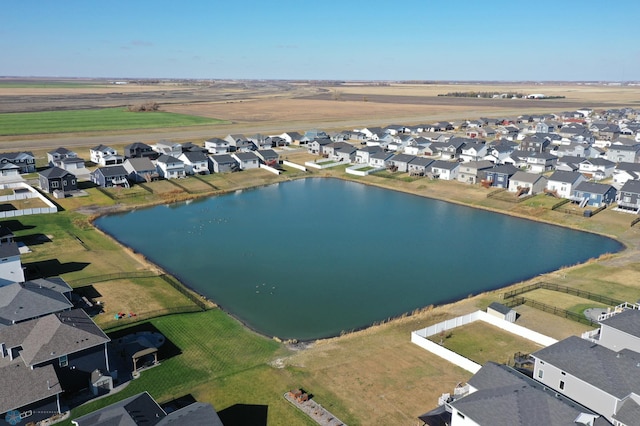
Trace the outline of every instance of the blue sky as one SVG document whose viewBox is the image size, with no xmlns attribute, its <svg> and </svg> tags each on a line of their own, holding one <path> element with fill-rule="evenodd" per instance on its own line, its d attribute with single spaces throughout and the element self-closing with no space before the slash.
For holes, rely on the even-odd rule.
<svg viewBox="0 0 640 426">
<path fill-rule="evenodd" d="M 640 80 L 640 26 L 635 22 L 640 13 L 640 0 L 620 0 L 615 2 L 575 1 L 458 1 L 454 0 L 342 1 L 326 0 L 268 1 L 238 0 L 225 2 L 214 0 L 153 1 L 43 0 L 3 0 L 0 15 L 0 75 L 129 78 L 189 78 L 389 80 Z"/>
</svg>

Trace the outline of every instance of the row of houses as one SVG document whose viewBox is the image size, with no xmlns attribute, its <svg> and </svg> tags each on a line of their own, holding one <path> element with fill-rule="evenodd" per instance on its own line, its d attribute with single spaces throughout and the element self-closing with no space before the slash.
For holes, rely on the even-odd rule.
<svg viewBox="0 0 640 426">
<path fill-rule="evenodd" d="M 189 175 L 230 172 L 258 168 L 260 164 L 277 165 L 279 160 L 279 154 L 271 149 L 248 152 L 236 152 L 229 154 L 222 154 L 212 155 L 200 150 L 191 150 L 183 152 L 177 157 L 165 154 L 160 155 L 153 160 L 147 156 L 127 158 L 122 164 L 99 167 L 89 173 L 88 177 L 92 182 L 101 187 L 128 187 L 133 183 L 148 182 L 159 179 L 174 179 L 183 178 Z M 49 193 L 56 191 L 68 192 L 76 190 L 78 177 L 74 172 L 57 166 L 39 172 L 39 185 L 42 190 Z"/>
</svg>

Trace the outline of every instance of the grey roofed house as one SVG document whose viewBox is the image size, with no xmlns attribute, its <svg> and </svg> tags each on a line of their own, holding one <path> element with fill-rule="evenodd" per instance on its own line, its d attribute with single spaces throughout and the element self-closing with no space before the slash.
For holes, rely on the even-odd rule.
<svg viewBox="0 0 640 426">
<path fill-rule="evenodd" d="M 640 361 L 640 354 L 636 352 L 626 349 L 617 352 L 576 336 L 571 336 L 565 339 L 531 354 L 536 359 L 551 365 L 620 400 L 640 391 L 640 370 L 637 366 Z M 575 396 L 567 395 L 575 400 Z"/>
<path fill-rule="evenodd" d="M 549 181 L 552 181 L 568 183 L 575 183 L 582 176 L 580 173 L 567 171 L 556 171 L 549 177 Z"/>
<path fill-rule="evenodd" d="M 156 169 L 156 167 L 148 157 L 140 157 L 138 158 L 130 158 L 126 159 L 122 166 L 123 166 L 128 173 L 129 180 L 136 182 L 143 182 L 147 181 L 147 177 L 150 180 L 159 178 Z"/>
<path fill-rule="evenodd" d="M 0 358 L 0 371 L 1 385 L 4 391 L 0 393 L 0 413 L 5 413 L 55 396 L 63 392 L 60 384 L 53 365 L 48 365 L 33 369 L 25 365 L 18 357 L 12 360 L 8 357 Z"/>
<path fill-rule="evenodd" d="M 47 280 L 41 279 L 34 281 L 28 281 L 24 283 L 14 283 L 3 287 L 0 293 L 0 327 L 7 326 L 53 313 L 59 312 L 73 308 L 73 305 L 63 293 L 71 292 L 71 288 L 66 289 L 62 288 L 58 289 L 58 284 L 47 286 Z"/>
<path fill-rule="evenodd" d="M 264 162 L 267 163 L 277 161 L 279 158 L 279 154 L 275 151 L 271 149 L 267 149 L 263 150 L 258 150 L 254 153 Z"/>
<path fill-rule="evenodd" d="M 68 311 L 61 312 L 23 322 L 0 329 L 0 342 L 5 343 L 7 350 L 13 351 L 21 346 L 19 353 L 25 365 L 32 366 L 48 361 L 111 341 L 102 331 L 87 315 L 81 308 Z"/>
<path fill-rule="evenodd" d="M 470 393 L 449 403 L 452 409 L 450 424 L 475 424 L 483 426 L 564 426 L 584 424 L 596 425 L 601 423 L 588 423 L 576 422 L 578 418 L 592 421 L 600 417 L 588 409 L 554 392 L 550 391 L 532 379 L 507 366 L 488 362 L 468 381 Z"/>
<path fill-rule="evenodd" d="M 178 424 L 193 426 L 222 426 L 222 422 L 212 405 L 196 402 L 167 414 L 146 391 L 73 420 L 72 423 L 77 426 L 160 426 Z"/>
<path fill-rule="evenodd" d="M 601 324 L 623 332 L 632 336 L 640 338 L 640 310 L 634 309 L 627 309 L 622 312 L 612 316 L 600 322 Z"/>
</svg>

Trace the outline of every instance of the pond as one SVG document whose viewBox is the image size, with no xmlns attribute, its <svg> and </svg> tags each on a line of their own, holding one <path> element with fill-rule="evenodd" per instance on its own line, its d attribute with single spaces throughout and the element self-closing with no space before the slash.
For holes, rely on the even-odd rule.
<svg viewBox="0 0 640 426">
<path fill-rule="evenodd" d="M 99 218 L 96 225 L 125 245 L 134 249 L 260 333 L 285 339 L 307 340 L 331 336 L 362 327 L 432 304 L 440 304 L 501 287 L 622 249 L 622 244 L 610 238 L 347 181 L 323 178 L 309 178 L 188 202 L 137 210 Z"/>
</svg>

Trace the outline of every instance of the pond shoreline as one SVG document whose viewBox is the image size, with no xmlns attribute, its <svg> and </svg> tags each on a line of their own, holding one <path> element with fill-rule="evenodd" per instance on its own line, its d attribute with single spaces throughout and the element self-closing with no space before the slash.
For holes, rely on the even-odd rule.
<svg viewBox="0 0 640 426">
<path fill-rule="evenodd" d="M 574 230 L 585 232 L 612 239 L 623 246 L 614 256 L 628 252 L 629 248 L 627 244 L 619 239 L 612 236 L 574 227 L 561 225 L 548 220 L 542 220 L 524 215 L 507 212 L 483 206 L 475 206 L 458 200 L 444 199 L 439 197 L 429 196 L 413 191 L 409 188 L 393 188 L 359 179 L 352 179 L 336 176 L 301 176 L 295 179 L 320 177 L 327 178 L 335 178 L 346 181 L 357 183 L 388 190 L 390 189 L 402 193 L 411 194 L 423 198 L 428 198 L 467 207 L 474 208 L 504 215 Z M 429 308 L 433 305 L 427 305 L 408 312 L 403 312 L 386 318 L 380 321 L 375 321 L 362 326 L 317 338 L 303 339 L 286 339 L 285 342 L 292 343 L 302 342 L 308 343 L 320 340 L 331 339 L 343 335 L 365 330 L 381 323 L 388 323 Z M 150 268 L 162 271 L 172 276 L 188 289 L 214 305 L 239 322 L 246 328 L 259 335 L 279 341 L 284 339 L 258 331 L 237 316 L 227 310 L 214 300 L 205 296 L 185 283 L 179 276 L 171 271 L 167 271 L 145 257 L 141 256 Z M 97 228 L 93 222 L 99 217 L 111 213 L 116 213 L 169 204 L 161 201 L 154 203 L 150 203 L 143 206 L 126 207 L 122 205 L 96 208 L 82 213 L 91 215 L 90 221 L 95 228 L 112 239 L 119 245 L 139 256 L 137 252 L 116 240 L 113 236 Z M 176 202 L 182 202 L 194 199 L 208 198 L 235 192 L 241 189 L 235 189 L 201 196 L 191 196 Z M 514 282 L 483 291 L 477 294 L 481 294 L 506 288 L 518 283 Z M 242 189 L 254 189 L 292 180 L 288 179 L 278 182 L 251 186 L 247 186 Z M 461 298 L 452 298 L 436 304 L 438 306 L 445 306 L 461 300 Z M 556 270 L 545 272 L 553 274 Z"/>
</svg>

